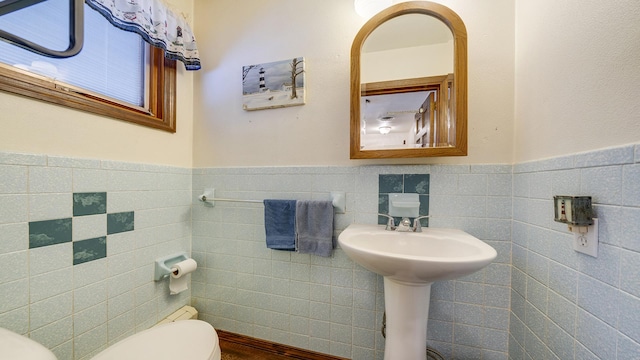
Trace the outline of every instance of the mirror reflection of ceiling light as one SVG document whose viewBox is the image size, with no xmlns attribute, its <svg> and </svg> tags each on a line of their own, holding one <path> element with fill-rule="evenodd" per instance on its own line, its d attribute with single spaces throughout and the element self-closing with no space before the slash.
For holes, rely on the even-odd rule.
<svg viewBox="0 0 640 360">
<path fill-rule="evenodd" d="M 354 6 L 357 13 L 362 17 L 367 19 L 371 17 L 382 10 L 394 4 L 394 0 L 354 0 Z"/>
<path fill-rule="evenodd" d="M 380 133 L 380 134 L 385 135 L 390 133 L 391 129 L 391 127 L 389 126 L 382 126 L 378 128 Z"/>
</svg>

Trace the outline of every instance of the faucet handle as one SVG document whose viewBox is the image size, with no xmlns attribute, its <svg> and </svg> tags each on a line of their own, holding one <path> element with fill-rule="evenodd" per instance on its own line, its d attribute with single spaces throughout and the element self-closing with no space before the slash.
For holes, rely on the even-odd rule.
<svg viewBox="0 0 640 360">
<path fill-rule="evenodd" d="M 392 216 L 385 214 L 378 213 L 378 216 L 382 216 L 388 218 L 385 230 L 389 230 L 392 231 L 396 229 L 394 220 Z"/>
<path fill-rule="evenodd" d="M 420 221 L 422 219 L 426 218 L 430 218 L 429 214 L 425 216 L 420 216 L 415 218 L 414 220 L 413 227 L 413 231 L 416 232 L 420 232 L 422 231 L 422 227 Z"/>
</svg>

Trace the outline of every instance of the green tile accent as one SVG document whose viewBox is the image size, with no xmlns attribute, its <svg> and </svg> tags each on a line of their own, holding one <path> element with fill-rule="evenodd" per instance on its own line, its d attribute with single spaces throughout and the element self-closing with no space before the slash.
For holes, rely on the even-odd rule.
<svg viewBox="0 0 640 360">
<path fill-rule="evenodd" d="M 107 214 L 107 234 L 112 234 L 135 230 L 134 229 L 134 212 L 132 211 L 130 212 L 123 212 L 119 213 Z"/>
<path fill-rule="evenodd" d="M 107 192 L 100 192 L 96 193 L 73 193 L 73 216 L 80 216 L 100 214 L 105 214 L 106 210 Z"/>
<path fill-rule="evenodd" d="M 419 200 L 420 204 L 419 209 L 419 214 L 422 215 L 428 215 L 429 213 L 429 195 L 419 195 Z"/>
<path fill-rule="evenodd" d="M 419 210 L 419 215 L 424 216 L 429 214 L 429 198 L 430 174 L 380 174 L 379 179 L 378 204 L 378 213 L 387 214 L 389 209 L 388 196 L 389 193 L 415 193 L 419 194 L 420 205 Z M 378 224 L 382 225 L 386 225 L 387 221 L 387 217 L 378 216 Z M 428 228 L 429 219 L 420 219 L 421 225 Z M 401 218 L 394 218 L 396 224 L 398 224 Z"/>
<path fill-rule="evenodd" d="M 429 195 L 419 195 L 420 206 L 419 209 L 419 215 L 424 216 L 429 214 Z M 424 218 L 426 219 L 421 219 L 419 220 L 422 226 L 424 227 L 428 227 L 429 225 L 429 218 Z"/>
<path fill-rule="evenodd" d="M 378 194 L 378 213 L 383 214 L 388 214 L 389 208 L 389 200 L 388 194 Z M 388 220 L 387 218 L 382 216 L 378 216 L 378 224 L 382 225 L 386 225 Z"/>
<path fill-rule="evenodd" d="M 106 236 L 101 237 L 73 242 L 73 265 L 75 265 L 99 259 L 106 257 Z"/>
<path fill-rule="evenodd" d="M 430 174 L 404 174 L 404 193 L 429 194 Z"/>
<path fill-rule="evenodd" d="M 50 220 L 33 222 L 29 222 L 29 249 L 58 244 L 72 241 L 72 218 L 66 218 L 64 219 Z"/>
<path fill-rule="evenodd" d="M 399 174 L 380 174 L 379 177 L 379 193 L 383 194 L 394 193 L 403 193 L 403 175 Z"/>
</svg>

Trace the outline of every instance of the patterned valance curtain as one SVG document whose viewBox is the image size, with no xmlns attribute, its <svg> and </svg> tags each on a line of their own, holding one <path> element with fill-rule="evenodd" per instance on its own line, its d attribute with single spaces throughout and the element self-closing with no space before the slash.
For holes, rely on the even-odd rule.
<svg viewBox="0 0 640 360">
<path fill-rule="evenodd" d="M 160 0 L 84 0 L 88 5 L 103 15 L 113 25 L 124 30 L 138 33 L 145 41 L 154 46 L 164 49 L 166 58 L 183 62 L 187 70 L 197 70 L 201 68 L 195 37 L 191 29 L 184 18 L 174 13 Z"/>
</svg>

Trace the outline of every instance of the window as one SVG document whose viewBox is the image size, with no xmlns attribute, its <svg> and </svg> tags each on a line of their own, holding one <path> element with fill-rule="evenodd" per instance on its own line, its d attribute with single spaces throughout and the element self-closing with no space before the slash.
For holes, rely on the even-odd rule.
<svg viewBox="0 0 640 360">
<path fill-rule="evenodd" d="M 168 131 L 175 132 L 176 73 L 174 60 L 166 60 L 162 49 L 151 47 L 136 34 L 118 29 L 109 23 L 102 15 L 85 5 L 85 38 L 83 50 L 76 56 L 64 59 L 55 59 L 41 56 L 0 40 L 0 90 L 44 101 Z M 52 49 L 64 49 L 68 44 L 68 0 L 50 0 L 1 16 L 0 28 L 11 33 Z"/>
</svg>

